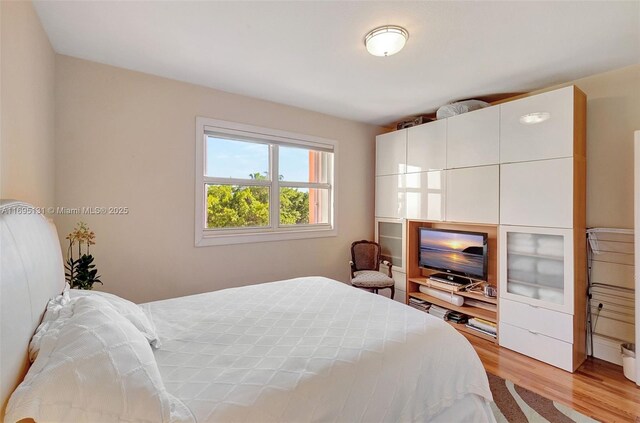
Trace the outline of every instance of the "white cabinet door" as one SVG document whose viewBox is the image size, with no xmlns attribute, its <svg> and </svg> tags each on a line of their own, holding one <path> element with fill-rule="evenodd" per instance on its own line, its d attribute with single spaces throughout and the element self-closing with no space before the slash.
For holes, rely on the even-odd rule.
<svg viewBox="0 0 640 423">
<path fill-rule="evenodd" d="M 500 110 L 498 106 L 494 106 L 447 118 L 448 125 L 447 134 L 447 169 L 456 168 L 499 164 L 500 142 Z"/>
<path fill-rule="evenodd" d="M 405 265 L 406 247 L 405 236 L 406 228 L 404 219 L 376 218 L 375 239 L 380 245 L 381 249 L 381 258 L 392 263 L 394 272 L 405 273 Z M 402 290 L 406 289 L 403 285 Z"/>
<path fill-rule="evenodd" d="M 375 217 L 400 218 L 405 218 L 404 185 L 404 175 L 386 175 L 376 177 L 375 210 Z"/>
<path fill-rule="evenodd" d="M 573 158 L 559 159 L 507 164 L 501 165 L 500 200 L 500 224 L 548 227 L 567 228 L 573 228 Z"/>
<path fill-rule="evenodd" d="M 447 120 L 439 120 L 407 129 L 407 173 L 414 172 L 421 172 L 433 170 L 446 169 Z"/>
<path fill-rule="evenodd" d="M 397 174 L 401 174 L 405 173 L 406 167 L 406 150 L 407 130 L 396 131 L 380 135 L 376 137 L 376 176 Z"/>
<path fill-rule="evenodd" d="M 447 221 L 458 222 L 480 223 L 497 224 L 499 215 L 499 166 L 490 166 L 478 167 L 450 170 L 446 170 L 446 215 Z"/>
<path fill-rule="evenodd" d="M 430 171 L 432 172 L 411 173 L 405 175 L 405 201 L 406 217 L 412 219 L 439 221 L 445 220 L 445 202 L 446 192 L 445 171 Z"/>
<path fill-rule="evenodd" d="M 501 225 L 499 232 L 499 280 L 500 298 L 528 304 L 534 306 L 570 314 L 574 314 L 574 278 L 573 229 L 563 229 L 510 226 Z M 512 320 L 508 323 L 517 323 Z"/>
<path fill-rule="evenodd" d="M 568 87 L 505 103 L 499 106 L 501 110 L 500 131 L 500 162 L 505 163 L 556 158 L 569 157 L 573 156 L 574 86 Z"/>
</svg>

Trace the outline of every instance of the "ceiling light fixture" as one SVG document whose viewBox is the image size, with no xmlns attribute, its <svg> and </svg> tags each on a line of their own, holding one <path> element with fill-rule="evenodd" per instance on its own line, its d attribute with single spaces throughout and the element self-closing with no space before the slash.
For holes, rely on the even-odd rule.
<svg viewBox="0 0 640 423">
<path fill-rule="evenodd" d="M 536 112 L 523 115 L 519 118 L 519 123 L 528 125 L 540 123 L 550 119 L 551 115 L 549 112 Z"/>
<path fill-rule="evenodd" d="M 368 52 L 375 56 L 390 56 L 399 52 L 404 46 L 409 37 L 408 31 L 400 26 L 389 25 L 376 28 L 369 32 L 365 37 L 364 42 Z"/>
</svg>

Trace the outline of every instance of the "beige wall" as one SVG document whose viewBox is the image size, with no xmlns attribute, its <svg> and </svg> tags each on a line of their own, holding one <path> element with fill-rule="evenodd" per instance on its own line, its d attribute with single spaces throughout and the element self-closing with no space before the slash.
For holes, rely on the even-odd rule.
<svg viewBox="0 0 640 423">
<path fill-rule="evenodd" d="M 634 131 L 640 129 L 640 64 L 591 76 L 570 82 L 561 86 L 574 84 L 587 94 L 587 226 L 592 227 L 606 227 L 633 228 L 633 141 Z"/>
<path fill-rule="evenodd" d="M 55 54 L 42 27 L 31 2 L 21 2 L 1 1 L 0 6 L 1 47 L 0 54 L 1 93 L 0 174 L 0 198 L 11 198 L 23 200 L 41 206 L 54 206 L 54 178 L 55 174 L 54 157 L 54 90 Z"/>
<path fill-rule="evenodd" d="M 374 137 L 381 129 L 294 108 L 58 55 L 56 73 L 56 137 L 58 145 L 56 159 L 56 199 L 58 205 L 67 207 L 123 205 L 131 208 L 129 216 L 59 216 L 57 221 L 64 235 L 79 218 L 86 220 L 98 234 L 97 259 L 107 290 L 139 301 L 143 301 L 302 275 L 319 274 L 347 280 L 348 244 L 355 239 L 372 237 Z M 340 235 L 336 238 L 197 248 L 193 247 L 194 195 L 193 191 L 194 119 L 198 115 L 332 138 L 340 140 Z M 588 194 L 587 217 L 589 226 L 632 227 L 633 131 L 640 128 L 640 64 L 570 82 L 580 87 L 588 95 Z"/>
<path fill-rule="evenodd" d="M 304 275 L 321 275 L 343 280 L 348 280 L 349 245 L 353 240 L 373 237 L 374 173 L 374 139 L 380 128 L 348 121 L 313 112 L 63 56 L 58 56 L 56 72 L 56 177 L 56 199 L 59 206 L 71 207 L 94 206 L 128 206 L 132 212 L 126 216 L 56 216 L 62 239 L 79 219 L 85 220 L 97 234 L 96 261 L 105 285 L 103 289 L 140 302 Z M 339 140 L 338 236 L 329 238 L 194 248 L 194 189 L 195 119 L 196 115 L 302 133 Z"/>
</svg>

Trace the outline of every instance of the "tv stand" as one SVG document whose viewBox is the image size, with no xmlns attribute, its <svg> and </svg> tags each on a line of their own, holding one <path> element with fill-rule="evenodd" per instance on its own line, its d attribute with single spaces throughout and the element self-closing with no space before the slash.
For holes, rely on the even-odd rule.
<svg viewBox="0 0 640 423">
<path fill-rule="evenodd" d="M 471 279 L 464 277 L 450 274 L 446 273 L 436 273 L 429 276 L 429 278 L 434 280 L 440 282 L 453 285 L 467 285 L 473 282 Z"/>
<path fill-rule="evenodd" d="M 408 304 L 411 297 L 434 305 L 487 321 L 494 324 L 498 323 L 498 299 L 486 297 L 480 292 L 473 290 L 456 289 L 456 285 L 461 288 L 466 288 L 472 283 L 479 282 L 480 280 L 427 269 L 419 266 L 420 255 L 419 242 L 419 228 L 424 227 L 472 232 L 488 233 L 487 248 L 488 259 L 486 284 L 498 287 L 497 271 L 498 243 L 498 226 L 494 225 L 412 220 L 407 220 L 406 224 L 407 242 L 407 261 L 406 303 Z M 497 343 L 497 337 L 466 326 L 466 324 L 452 321 L 446 321 L 453 327 L 466 335 L 479 337 L 493 343 Z M 456 305 L 437 296 L 430 295 L 419 290 L 423 286 L 465 298 L 465 303 L 460 306 Z M 432 278 L 436 281 L 451 284 L 451 289 L 430 284 Z"/>
</svg>

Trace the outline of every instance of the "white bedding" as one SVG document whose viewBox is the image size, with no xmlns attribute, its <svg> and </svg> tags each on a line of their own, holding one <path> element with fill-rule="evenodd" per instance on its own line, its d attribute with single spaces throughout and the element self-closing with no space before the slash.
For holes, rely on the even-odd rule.
<svg viewBox="0 0 640 423">
<path fill-rule="evenodd" d="M 445 322 L 394 301 L 322 277 L 309 277 L 214 292 L 150 303 L 142 306 L 151 314 L 163 346 L 154 352 L 166 389 L 190 408 L 198 422 L 265 421 L 387 421 L 391 422 L 410 421 L 482 422 L 495 420 L 488 406 L 491 394 L 485 372 L 477 355 L 467 340 Z"/>
<path fill-rule="evenodd" d="M 32 341 L 31 349 L 35 360 L 22 382 L 9 398 L 4 421 L 10 423 L 29 418 L 42 423 L 50 422 L 131 423 L 191 423 L 194 419 L 182 403 L 166 392 L 152 350 L 145 335 L 112 306 L 106 298 L 98 296 L 81 296 L 70 300 L 62 295 L 50 301 L 42 323 Z"/>
</svg>

